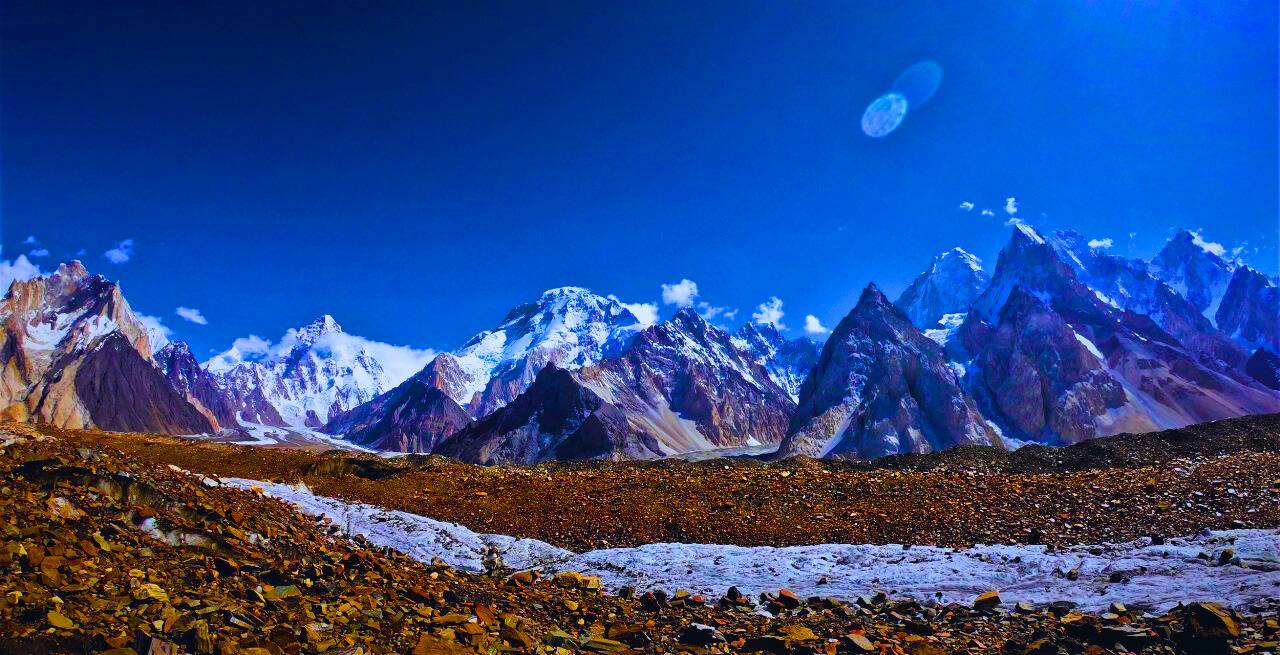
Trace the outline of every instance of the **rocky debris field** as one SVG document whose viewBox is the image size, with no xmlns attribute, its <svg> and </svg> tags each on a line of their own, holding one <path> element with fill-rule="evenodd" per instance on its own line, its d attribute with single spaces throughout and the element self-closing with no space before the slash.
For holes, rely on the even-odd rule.
<svg viewBox="0 0 1280 655">
<path fill-rule="evenodd" d="M 873 595 L 846 603 L 779 590 L 749 598 L 731 588 L 720 598 L 637 589 L 606 596 L 600 579 L 568 571 L 545 577 L 528 571 L 507 571 L 494 560 L 486 573 L 466 573 L 442 563 L 428 564 L 342 536 L 342 529 L 254 491 L 223 486 L 205 476 L 118 451 L 110 445 L 85 446 L 83 434 L 73 439 L 25 430 L 0 430 L 0 653 L 109 653 L 113 655 L 177 653 L 268 655 L 304 653 L 453 655 L 507 653 L 608 655 L 751 652 L 783 654 L 908 653 L 1238 653 L 1275 651 L 1280 632 L 1274 604 L 1239 613 L 1210 603 L 1189 603 L 1156 616 L 1115 604 L 1103 613 L 1083 613 L 1067 603 L 1012 604 L 989 592 L 949 605 L 931 605 Z"/>
<path fill-rule="evenodd" d="M 532 538 L 577 551 L 665 542 L 733 544 L 747 546 L 793 546 L 823 543 L 923 545 L 961 547 L 977 544 L 1038 543 L 1061 546 L 1192 535 L 1203 529 L 1280 528 L 1280 415 L 1229 420 L 1160 433 L 1101 439 L 1057 450 L 1034 446 L 1007 453 L 987 448 L 967 448 L 929 455 L 899 456 L 863 463 L 796 458 L 768 463 L 746 458 L 688 461 L 555 463 L 528 467 L 478 467 L 439 457 L 406 456 L 388 459 L 342 452 L 318 453 L 208 444 L 151 435 L 70 431 L 18 424 L 10 429 L 57 436 L 86 447 L 112 446 L 153 464 L 170 464 L 212 475 L 305 484 L 317 494 L 376 505 L 461 524 L 477 532 Z"/>
</svg>

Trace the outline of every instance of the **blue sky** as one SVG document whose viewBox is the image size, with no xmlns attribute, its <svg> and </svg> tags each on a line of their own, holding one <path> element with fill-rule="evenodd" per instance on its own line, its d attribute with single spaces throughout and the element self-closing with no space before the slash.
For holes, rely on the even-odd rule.
<svg viewBox="0 0 1280 655">
<path fill-rule="evenodd" d="M 120 280 L 134 308 L 159 317 L 202 354 L 251 333 L 270 338 L 328 312 L 353 333 L 397 344 L 450 349 L 547 287 L 579 285 L 632 302 L 662 303 L 661 285 L 693 279 L 707 304 L 737 309 L 740 323 L 770 296 L 781 298 L 789 333 L 799 335 L 807 313 L 834 325 L 872 279 L 895 296 L 938 252 L 959 244 L 989 261 L 1006 238 L 1004 198 L 1017 197 L 1021 217 L 1046 230 L 1067 227 L 1114 242 L 1113 253 L 1150 256 L 1178 226 L 1197 227 L 1269 274 L 1277 273 L 1277 11 L 1275 2 L 699 3 L 384 3 L 362 8 L 332 4 L 194 7 L 188 2 L 102 6 L 10 1 L 3 8 L 3 66 L 0 70 L 0 235 L 6 260 L 36 248 L 50 253 L 30 259 L 46 270 L 78 252 L 90 269 Z M 936 95 L 886 138 L 870 139 L 858 127 L 864 110 L 909 64 L 934 59 L 945 73 Z M 198 310 L 204 325 L 179 317 L 177 308 Z"/>
</svg>

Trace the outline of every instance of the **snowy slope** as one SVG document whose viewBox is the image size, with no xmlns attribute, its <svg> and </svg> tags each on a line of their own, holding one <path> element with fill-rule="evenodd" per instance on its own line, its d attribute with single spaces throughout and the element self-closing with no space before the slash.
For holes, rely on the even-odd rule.
<svg viewBox="0 0 1280 655">
<path fill-rule="evenodd" d="M 436 557 L 462 569 L 481 570 L 485 548 L 492 546 L 501 552 L 506 565 L 515 569 L 538 568 L 600 576 L 609 590 L 630 586 L 640 589 L 688 590 L 716 599 L 734 585 L 749 597 L 786 587 L 802 597 L 814 595 L 850 601 L 881 591 L 927 603 L 971 602 L 979 593 L 997 589 L 1005 603 L 1071 601 L 1088 611 L 1103 611 L 1114 601 L 1135 609 L 1161 611 L 1185 601 L 1218 601 L 1237 608 L 1280 595 L 1280 530 L 1220 530 L 1154 545 L 1147 539 L 1118 544 L 1087 545 L 1050 550 L 1044 546 L 981 545 L 963 550 L 927 546 L 823 544 L 783 548 L 667 543 L 575 553 L 536 540 L 475 533 L 465 527 L 403 512 L 318 496 L 303 487 L 227 478 L 224 483 L 241 488 L 257 488 L 312 514 L 327 516 L 349 534 L 362 534 L 375 545 L 393 548 L 427 563 Z M 1215 566 L 1216 555 L 1230 546 L 1245 566 Z M 1111 583 L 1111 574 L 1123 573 L 1127 582 Z M 1074 570 L 1080 574 L 1073 581 L 1065 573 Z M 1208 560 L 1197 558 L 1201 552 L 1212 555 Z"/>
<path fill-rule="evenodd" d="M 786 339 L 772 324 L 760 324 L 752 322 L 744 325 L 733 335 L 732 342 L 740 350 L 750 356 L 765 369 L 771 379 L 787 393 L 794 402 L 798 399 L 800 387 L 816 362 L 821 347 L 809 338 Z"/>
</svg>

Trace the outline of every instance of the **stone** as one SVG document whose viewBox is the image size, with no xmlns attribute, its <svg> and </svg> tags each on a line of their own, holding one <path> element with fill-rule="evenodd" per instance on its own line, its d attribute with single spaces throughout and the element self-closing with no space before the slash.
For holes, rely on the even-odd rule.
<svg viewBox="0 0 1280 655">
<path fill-rule="evenodd" d="M 975 599 L 973 603 L 974 609 L 982 610 L 996 607 L 1001 604 L 1001 599 L 997 591 L 990 591 L 979 595 Z"/>
<path fill-rule="evenodd" d="M 716 643 L 724 641 L 724 639 L 716 628 L 704 624 L 696 623 L 691 623 L 680 630 L 676 637 L 678 643 L 687 645 L 704 647 Z"/>
</svg>

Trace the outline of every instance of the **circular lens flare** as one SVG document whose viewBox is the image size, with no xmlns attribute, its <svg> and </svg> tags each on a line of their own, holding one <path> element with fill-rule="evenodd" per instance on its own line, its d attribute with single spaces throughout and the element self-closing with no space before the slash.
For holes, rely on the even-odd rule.
<svg viewBox="0 0 1280 655">
<path fill-rule="evenodd" d="M 928 60 L 914 64 L 902 72 L 896 79 L 890 90 L 905 97 L 912 108 L 917 109 L 930 100 L 939 88 L 942 78 L 942 67 L 934 61 Z"/>
<path fill-rule="evenodd" d="M 872 138 L 883 138 L 892 132 L 901 124 L 907 113 L 908 107 L 908 101 L 902 94 L 891 92 L 877 98 L 868 106 L 863 115 L 861 123 L 863 132 Z"/>
</svg>

